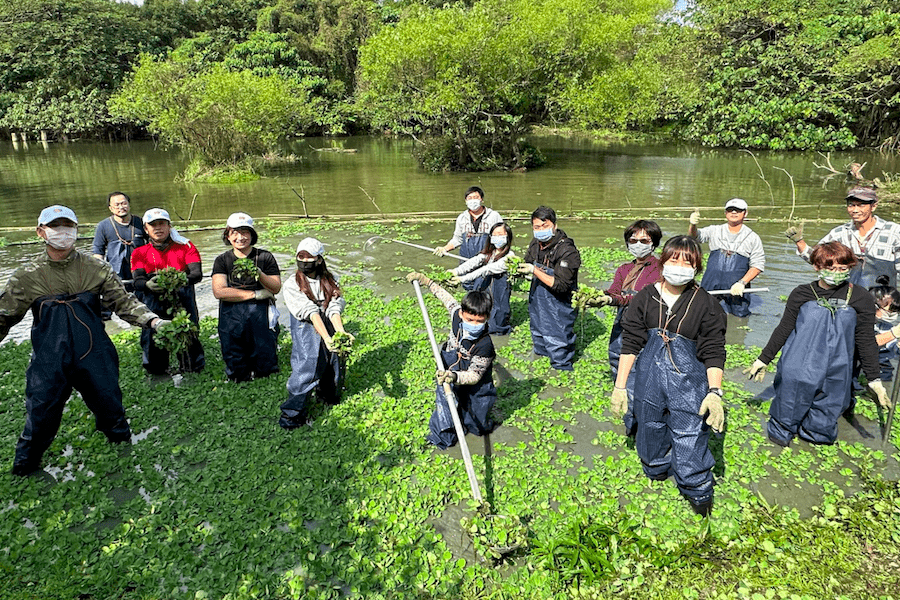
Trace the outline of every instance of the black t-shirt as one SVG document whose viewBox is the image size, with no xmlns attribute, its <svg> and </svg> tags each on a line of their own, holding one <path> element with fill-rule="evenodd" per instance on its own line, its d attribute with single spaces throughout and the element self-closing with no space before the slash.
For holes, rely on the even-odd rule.
<svg viewBox="0 0 900 600">
<path fill-rule="evenodd" d="M 227 278 L 227 287 L 254 291 L 263 289 L 262 284 L 257 280 L 250 278 L 235 279 L 232 275 L 235 263 L 238 259 L 232 248 L 218 256 L 213 263 L 212 275 L 225 274 Z M 253 248 L 248 257 L 265 275 L 280 275 L 280 271 L 275 258 L 269 251 Z"/>
<path fill-rule="evenodd" d="M 816 282 L 799 286 L 793 290 L 788 298 L 782 318 L 778 326 L 774 329 L 766 346 L 760 354 L 760 359 L 768 365 L 783 346 L 794 329 L 802 305 L 810 301 L 815 301 L 819 298 L 839 301 L 847 298 L 849 284 L 845 283 L 830 289 L 821 288 Z M 878 351 L 874 328 L 877 320 L 875 316 L 875 300 L 863 286 L 853 285 L 848 303 L 858 314 L 855 329 L 855 347 L 867 378 L 871 381 L 880 378 Z"/>
<path fill-rule="evenodd" d="M 696 341 L 696 358 L 708 368 L 714 367 L 723 368 L 726 360 L 725 337 L 727 320 L 725 314 L 718 301 L 705 290 L 692 283 L 684 290 L 675 303 L 670 314 L 655 285 L 646 285 L 631 301 L 623 316 L 622 354 L 638 354 L 646 344 L 649 330 L 662 325 L 666 330 L 692 340 Z"/>
</svg>

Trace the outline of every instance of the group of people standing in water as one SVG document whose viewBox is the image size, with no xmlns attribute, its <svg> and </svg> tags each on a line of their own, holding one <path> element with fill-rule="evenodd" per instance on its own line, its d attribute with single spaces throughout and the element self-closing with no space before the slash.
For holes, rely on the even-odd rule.
<svg viewBox="0 0 900 600">
<path fill-rule="evenodd" d="M 725 202 L 725 222 L 698 229 L 699 211 L 690 214 L 687 234 L 670 237 L 656 255 L 664 234 L 657 223 L 641 219 L 626 227 L 623 240 L 634 259 L 618 267 L 611 286 L 588 305 L 617 307 L 609 344 L 609 358 L 614 384 L 610 400 L 611 412 L 623 418 L 626 433 L 631 437 L 649 479 L 674 478 L 679 489 L 698 514 L 708 515 L 713 505 L 713 458 L 708 445 L 710 431 L 723 432 L 725 421 L 722 384 L 726 357 L 726 312 L 742 319 L 751 313 L 752 283 L 765 270 L 765 252 L 759 236 L 744 223 L 749 207 L 744 199 L 734 198 Z M 900 294 L 895 288 L 900 267 L 900 226 L 874 216 L 878 196 L 871 188 L 855 187 L 845 197 L 850 222 L 833 229 L 813 248 L 803 240 L 802 224 L 790 227 L 784 235 L 797 245 L 797 253 L 818 272 L 816 280 L 799 286 L 789 295 L 782 318 L 759 357 L 743 372 L 760 382 L 774 356 L 782 350 L 775 377 L 768 429 L 769 440 L 787 447 L 794 438 L 825 445 L 836 441 L 838 418 L 854 408 L 854 387 L 860 372 L 880 406 L 891 406 L 883 381 L 891 381 L 900 328 Z M 413 272 L 407 279 L 419 281 L 444 301 L 451 314 L 451 334 L 444 348 L 445 369 L 437 372 L 438 383 L 453 382 L 468 433 L 482 434 L 491 430 L 490 411 L 496 395 L 489 368 L 495 356 L 489 334 L 507 334 L 510 286 L 505 261 L 510 258 L 511 231 L 495 212 L 483 206 L 484 192 L 472 187 L 466 193 L 467 210 L 457 220 L 453 239 L 434 250 L 438 256 L 458 247 L 465 262 L 450 273 L 469 290 L 460 304 L 426 276 Z M 573 295 L 581 260 L 575 243 L 558 227 L 555 211 L 542 205 L 530 215 L 533 235 L 518 273 L 530 276 L 529 313 L 534 355 L 547 356 L 554 370 L 572 370 L 575 350 Z M 429 440 L 443 448 L 457 441 L 450 420 L 442 418 L 444 400 L 439 387 Z M 709 252 L 704 269 L 703 243 L 709 244 Z"/>
<path fill-rule="evenodd" d="M 744 223 L 749 206 L 737 197 L 725 203 L 725 222 L 698 229 L 699 211 L 690 215 L 687 234 L 670 237 L 657 255 L 664 233 L 654 220 L 637 220 L 624 230 L 625 246 L 635 259 L 618 267 L 611 285 L 592 300 L 590 306 L 616 308 L 608 349 L 613 381 L 610 407 L 624 421 L 649 479 L 667 479 L 670 475 L 698 513 L 706 515 L 712 508 L 714 460 L 708 446 L 710 431 L 724 430 L 723 383 L 727 313 L 742 318 L 751 314 L 753 283 L 766 267 L 761 238 Z M 118 191 L 107 198 L 111 217 L 97 226 L 92 258 L 74 251 L 78 217 L 66 206 L 49 206 L 39 216 L 37 232 L 48 246 L 35 263 L 15 270 L 0 297 L 0 339 L 32 309 L 34 355 L 28 369 L 25 428 L 17 446 L 13 472 L 22 476 L 40 468 L 41 458 L 58 430 L 63 407 L 74 387 L 97 417 L 97 427 L 114 443 L 131 438 L 118 384 L 118 357 L 101 324 L 106 310 L 141 328 L 142 363 L 149 374 L 166 373 L 169 354 L 154 342 L 157 334 L 182 308 L 193 322 L 199 321 L 194 286 L 203 277 L 197 248 L 175 230 L 165 209 L 152 208 L 141 219 L 130 213 L 130 198 Z M 819 275 L 793 290 L 769 342 L 745 374 L 760 381 L 780 350 L 767 433 L 772 442 L 787 447 L 795 437 L 814 443 L 834 443 L 838 418 L 854 406 L 853 385 L 860 373 L 882 407 L 891 404 L 883 383 L 893 378 L 891 362 L 900 336 L 900 295 L 895 288 L 900 267 L 900 226 L 874 216 L 878 196 L 873 189 L 856 187 L 845 196 L 850 222 L 833 229 L 815 247 L 806 244 L 801 225 L 784 232 Z M 521 260 L 513 252 L 513 229 L 485 203 L 483 189 L 472 186 L 465 193 L 466 210 L 458 216 L 452 238 L 433 252 L 440 256 L 458 248 L 461 261 L 448 275 L 467 292 L 461 300 L 419 272 L 408 274 L 441 300 L 450 316 L 450 334 L 442 349 L 443 367 L 437 371 L 437 404 L 429 423 L 428 441 L 443 449 L 458 442 L 441 385 L 453 386 L 465 431 L 481 436 L 494 430 L 491 412 L 496 396 L 491 367 L 496 356 L 491 336 L 510 333 L 510 260 L 518 261 L 517 273 L 530 279 L 528 302 L 534 355 L 548 357 L 552 368 L 571 372 L 575 358 L 575 294 L 582 260 L 574 241 L 559 227 L 554 209 L 541 205 L 531 215 L 531 239 Z M 296 272 L 282 284 L 280 267 L 272 253 L 258 248 L 253 219 L 243 212 L 230 215 L 221 236 L 227 250 L 214 260 L 211 290 L 220 302 L 218 332 L 227 378 L 238 383 L 278 373 L 276 293 L 282 292 L 291 319 L 291 370 L 279 424 L 289 430 L 307 423 L 311 394 L 328 404 L 340 401 L 343 371 L 335 340 L 338 331 L 352 341 L 341 319 L 346 305 L 340 285 L 326 265 L 324 244 L 313 238 L 302 239 L 295 250 Z M 178 290 L 176 307 L 161 301 L 160 271 L 169 266 L 185 273 L 188 283 Z M 198 341 L 188 349 L 187 372 L 204 369 L 203 347 Z M 710 246 L 704 268 L 703 244 Z"/>
</svg>

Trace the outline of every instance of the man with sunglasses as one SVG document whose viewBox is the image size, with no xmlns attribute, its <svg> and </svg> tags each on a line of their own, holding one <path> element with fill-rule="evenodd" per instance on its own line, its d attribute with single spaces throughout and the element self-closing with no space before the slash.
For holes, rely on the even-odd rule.
<svg viewBox="0 0 900 600">
<path fill-rule="evenodd" d="M 819 244 L 837 240 L 852 250 L 857 259 L 857 263 L 850 272 L 850 282 L 863 287 L 868 288 L 878 285 L 878 277 L 883 274 L 889 278 L 888 285 L 896 288 L 900 266 L 900 224 L 884 220 L 874 214 L 878 202 L 875 190 L 867 187 L 855 187 L 850 189 L 845 198 L 850 222 L 834 228 L 820 240 Z M 813 249 L 803 240 L 803 227 L 801 223 L 785 231 L 784 235 L 796 244 L 798 255 L 808 262 Z"/>
<path fill-rule="evenodd" d="M 719 302 L 725 311 L 739 317 L 747 317 L 750 313 L 750 299 L 744 293 L 747 286 L 765 269 L 765 254 L 760 237 L 743 223 L 749 209 L 745 200 L 738 198 L 733 198 L 725 204 L 725 215 L 726 223 L 697 229 L 701 214 L 696 209 L 690 216 L 688 234 L 702 243 L 708 243 L 710 250 L 701 286 L 708 291 L 726 289 L 730 290 L 730 295 L 723 296 Z"/>
</svg>

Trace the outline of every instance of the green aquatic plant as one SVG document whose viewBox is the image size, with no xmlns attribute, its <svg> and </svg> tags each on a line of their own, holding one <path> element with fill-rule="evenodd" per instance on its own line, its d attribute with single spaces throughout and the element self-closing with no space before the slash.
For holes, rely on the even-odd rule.
<svg viewBox="0 0 900 600">
<path fill-rule="evenodd" d="M 257 281 L 259 278 L 259 270 L 255 264 L 250 258 L 245 257 L 235 260 L 231 275 L 234 279 L 239 280 Z"/>
<path fill-rule="evenodd" d="M 171 312 L 175 312 L 181 305 L 178 295 L 178 290 L 186 286 L 188 282 L 186 273 L 174 267 L 166 267 L 155 272 L 154 276 L 157 285 L 162 288 L 160 298 L 164 304 L 168 307 Z"/>
<path fill-rule="evenodd" d="M 341 331 L 336 331 L 332 337 L 336 353 L 344 358 L 349 355 L 352 349 L 353 342 L 349 335 Z"/>
<path fill-rule="evenodd" d="M 199 331 L 198 327 L 190 318 L 185 309 L 179 309 L 174 315 L 171 322 L 159 328 L 154 334 L 154 343 L 169 352 L 171 357 L 175 359 L 182 372 L 189 359 L 187 354 L 191 344 L 196 341 Z"/>
</svg>

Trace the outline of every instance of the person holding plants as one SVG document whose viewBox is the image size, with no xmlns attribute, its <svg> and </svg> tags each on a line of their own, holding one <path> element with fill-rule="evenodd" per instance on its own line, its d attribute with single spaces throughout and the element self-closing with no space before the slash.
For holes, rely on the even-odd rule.
<svg viewBox="0 0 900 600">
<path fill-rule="evenodd" d="M 436 247 L 434 251 L 434 255 L 441 256 L 459 246 L 460 256 L 467 259 L 475 256 L 483 249 L 494 226 L 502 221 L 502 217 L 495 211 L 490 208 L 484 206 L 484 192 L 479 186 L 472 186 L 465 192 L 465 201 L 467 210 L 460 214 L 456 221 L 453 236 L 445 245 Z M 473 289 L 471 282 L 466 282 L 463 286 L 467 289 Z"/>
<path fill-rule="evenodd" d="M 200 326 L 194 285 L 202 279 L 201 257 L 195 245 L 172 228 L 169 213 L 162 208 L 152 208 L 144 213 L 143 221 L 150 243 L 135 249 L 132 255 L 132 268 L 135 290 L 142 294 L 148 307 L 168 319 L 172 319 L 179 310 L 185 310 L 189 318 L 195 325 Z M 161 375 L 167 372 L 169 365 L 169 352 L 155 343 L 153 333 L 146 330 L 141 333 L 142 360 L 143 366 L 150 375 Z M 183 363 L 183 369 L 188 372 L 201 372 L 205 365 L 204 350 L 198 337 L 194 336 L 189 345 Z M 184 284 L 174 289 L 169 289 L 166 281 L 168 268 L 185 273 Z"/>
<path fill-rule="evenodd" d="M 609 305 L 617 307 L 617 313 L 611 329 L 608 354 L 612 377 L 615 381 L 618 371 L 622 342 L 622 318 L 627 307 L 634 295 L 645 287 L 660 281 L 662 267 L 658 258 L 654 253 L 662 238 L 662 232 L 658 224 L 650 220 L 638 220 L 628 226 L 624 232 L 624 237 L 627 249 L 635 258 L 631 261 L 620 266 L 616 271 L 610 288 L 589 304 L 591 306 L 605 306 Z M 627 435 L 634 435 L 634 420 L 631 400 L 633 396 L 634 380 L 633 374 L 627 380 L 627 388 L 629 395 L 629 406 L 623 419 Z"/>
<path fill-rule="evenodd" d="M 324 259 L 324 247 L 318 239 L 305 238 L 298 244 L 296 252 L 297 271 L 294 277 L 288 279 L 284 286 L 284 299 L 290 314 L 292 342 L 291 362 L 292 372 L 287 383 L 288 398 L 281 406 L 280 427 L 292 430 L 307 423 L 309 396 L 315 389 L 319 398 L 327 404 L 336 404 L 340 401 L 343 382 L 343 372 L 337 338 L 344 337 L 351 345 L 355 337 L 345 331 L 342 318 L 346 303 L 338 283 L 329 270 Z"/>
<path fill-rule="evenodd" d="M 748 209 L 747 202 L 739 198 L 733 198 L 725 203 L 725 215 L 726 223 L 708 226 L 698 230 L 697 225 L 700 219 L 700 213 L 696 209 L 689 217 L 689 234 L 703 243 L 708 243 L 710 250 L 706 270 L 700 284 L 706 290 L 730 289 L 730 295 L 723 296 L 720 302 L 725 311 L 739 317 L 746 317 L 750 315 L 750 298 L 743 293 L 751 281 L 764 271 L 765 263 L 765 254 L 760 237 L 744 224 Z"/>
<path fill-rule="evenodd" d="M 429 433 L 425 439 L 443 450 L 459 442 L 443 387 L 444 382 L 450 384 L 457 399 L 457 405 L 463 428 L 467 433 L 482 436 L 491 432 L 495 426 L 489 415 L 498 395 L 492 377 L 492 364 L 496 355 L 487 324 L 493 306 L 489 293 L 481 291 L 470 291 L 464 297 L 461 303 L 439 285 L 421 273 L 414 272 L 407 274 L 407 282 L 415 281 L 435 295 L 449 311 L 451 324 L 450 335 L 440 350 L 444 368 L 437 371 L 436 406 L 429 421 Z"/>
<path fill-rule="evenodd" d="M 42 457 L 57 434 L 65 405 L 73 390 L 77 390 L 95 417 L 96 428 L 113 443 L 130 441 L 131 431 L 125 415 L 119 383 L 118 354 L 106 332 L 101 317 L 101 308 L 113 311 L 131 325 L 156 329 L 167 323 L 126 291 L 121 281 L 109 264 L 74 250 L 78 221 L 74 211 L 65 206 L 55 205 L 44 209 L 39 215 L 37 234 L 46 244 L 45 250 L 31 264 L 18 268 L 10 277 L 0 296 L 0 340 L 4 339 L 12 327 L 31 309 L 34 317 L 31 332 L 33 351 L 26 375 L 26 423 L 17 445 L 12 470 L 13 475 L 25 476 L 40 469 Z"/>
<path fill-rule="evenodd" d="M 573 240 L 557 227 L 556 213 L 552 208 L 540 206 L 531 215 L 534 236 L 518 269 L 518 273 L 533 276 L 529 296 L 530 324 L 534 353 L 539 356 L 549 356 L 553 369 L 572 371 L 575 351 L 575 340 L 574 323 L 578 312 L 572 305 L 572 294 L 578 287 L 577 276 L 581 263 L 580 254 Z"/>
<path fill-rule="evenodd" d="M 878 204 L 876 190 L 865 187 L 854 187 L 848 191 L 845 199 L 850 222 L 834 228 L 821 239 L 819 244 L 836 241 L 850 248 L 856 258 L 856 263 L 850 274 L 849 282 L 865 288 L 874 286 L 879 275 L 886 275 L 889 279 L 887 285 L 897 288 L 900 269 L 900 224 L 884 220 L 874 214 Z M 783 233 L 797 246 L 797 254 L 810 263 L 812 248 L 804 241 L 803 222 L 789 228 Z"/>
<path fill-rule="evenodd" d="M 451 282 L 457 284 L 470 284 L 474 289 L 487 292 L 492 298 L 492 308 L 488 324 L 489 334 L 505 335 L 510 332 L 510 298 L 511 292 L 507 264 L 508 259 L 516 257 L 511 251 L 512 239 L 512 232 L 510 227 L 501 221 L 491 228 L 490 235 L 480 252 L 454 269 L 448 271 L 453 275 Z"/>
<path fill-rule="evenodd" d="M 852 399 L 852 375 L 854 354 L 858 354 L 869 388 L 882 406 L 889 407 L 890 401 L 880 378 L 879 357 L 875 334 L 875 302 L 871 294 L 861 286 L 850 283 L 851 272 L 858 262 L 851 249 L 836 240 L 817 245 L 810 253 L 810 261 L 818 273 L 818 280 L 798 286 L 789 295 L 781 321 L 772 333 L 766 346 L 752 365 L 743 372 L 761 382 L 767 366 L 781 349 L 774 382 L 775 396 L 770 406 L 767 430 L 770 441 L 781 446 L 788 446 L 795 437 L 816 444 L 831 444 L 836 441 L 839 417 L 850 407 Z"/>
<path fill-rule="evenodd" d="M 212 293 L 219 301 L 218 333 L 228 379 L 237 382 L 268 376 L 279 371 L 277 350 L 278 314 L 275 308 L 275 296 L 281 289 L 280 271 L 275 258 L 269 251 L 254 248 L 259 237 L 253 226 L 253 219 L 245 213 L 234 213 L 228 217 L 222 239 L 231 249 L 215 258 L 212 273 Z"/>
<path fill-rule="evenodd" d="M 709 430 L 722 431 L 724 424 L 721 384 L 726 356 L 725 345 L 726 317 L 717 300 L 695 283 L 695 277 L 703 269 L 701 247 L 693 237 L 684 235 L 670 238 L 664 246 L 661 258 L 663 280 L 645 287 L 631 300 L 622 320 L 622 353 L 611 401 L 612 413 L 620 417 L 628 408 L 627 379 L 636 364 L 633 406 L 636 429 L 636 448 L 646 475 L 652 480 L 665 480 L 673 473 L 677 486 L 697 513 L 706 516 L 712 509 L 714 484 L 712 472 L 715 462 L 708 446 Z"/>
</svg>

